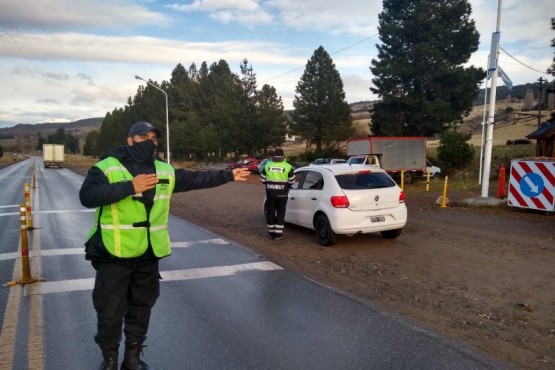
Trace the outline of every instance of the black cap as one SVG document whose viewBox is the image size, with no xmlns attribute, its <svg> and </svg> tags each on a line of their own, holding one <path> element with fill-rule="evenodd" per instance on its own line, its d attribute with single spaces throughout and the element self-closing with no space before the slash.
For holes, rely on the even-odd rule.
<svg viewBox="0 0 555 370">
<path fill-rule="evenodd" d="M 152 131 L 155 133 L 158 138 L 161 137 L 161 131 L 150 123 L 145 121 L 141 121 L 134 123 L 129 130 L 128 136 L 131 137 L 135 135 L 144 135 Z"/>
<path fill-rule="evenodd" d="M 284 157 L 284 153 L 283 149 L 279 148 L 275 149 L 274 153 L 274 157 Z"/>
</svg>

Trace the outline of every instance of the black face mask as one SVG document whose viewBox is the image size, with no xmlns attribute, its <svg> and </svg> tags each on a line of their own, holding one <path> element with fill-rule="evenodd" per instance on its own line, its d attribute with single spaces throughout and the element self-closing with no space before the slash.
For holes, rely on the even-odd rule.
<svg viewBox="0 0 555 370">
<path fill-rule="evenodd" d="M 156 155 L 157 149 L 157 145 L 154 141 L 150 140 L 144 140 L 146 141 L 138 142 L 134 141 L 132 146 L 128 146 L 128 151 L 132 158 L 138 162 L 149 162 L 153 161 Z"/>
</svg>

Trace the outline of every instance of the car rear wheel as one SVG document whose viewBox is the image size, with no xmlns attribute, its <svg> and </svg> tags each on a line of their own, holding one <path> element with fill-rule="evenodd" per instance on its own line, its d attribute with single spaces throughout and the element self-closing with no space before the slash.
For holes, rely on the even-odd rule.
<svg viewBox="0 0 555 370">
<path fill-rule="evenodd" d="M 329 222 L 328 218 L 324 215 L 319 215 L 316 219 L 314 226 L 315 226 L 316 237 L 319 244 L 323 246 L 330 246 L 334 244 L 336 239 L 336 235 L 333 231 Z"/>
<path fill-rule="evenodd" d="M 394 239 L 400 236 L 402 232 L 402 230 L 404 229 L 400 228 L 398 229 L 397 229 L 382 231 L 381 234 L 384 238 L 389 239 Z"/>
</svg>

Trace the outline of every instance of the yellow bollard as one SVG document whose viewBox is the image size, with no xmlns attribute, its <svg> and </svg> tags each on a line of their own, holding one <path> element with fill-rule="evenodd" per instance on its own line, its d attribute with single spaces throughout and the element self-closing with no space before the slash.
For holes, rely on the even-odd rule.
<svg viewBox="0 0 555 370">
<path fill-rule="evenodd" d="M 427 167 L 426 174 L 427 172 L 426 179 L 427 177 L 426 184 L 426 192 L 429 192 L 430 184 L 430 174 L 431 174 L 429 169 Z"/>
<path fill-rule="evenodd" d="M 31 206 L 30 195 L 30 191 L 29 184 L 25 182 L 24 186 L 25 204 L 27 213 L 26 217 L 27 221 L 27 228 L 32 230 L 34 229 L 32 219 Z"/>
<path fill-rule="evenodd" d="M 36 170 L 37 169 L 33 168 L 32 173 L 32 188 L 35 189 L 36 189 Z"/>
<path fill-rule="evenodd" d="M 401 190 L 404 191 L 404 174 L 405 170 L 402 170 L 401 173 L 401 181 L 400 179 Z"/>
<path fill-rule="evenodd" d="M 31 277 L 29 260 L 28 239 L 27 232 L 26 209 L 24 204 L 20 204 L 20 222 L 21 244 L 22 266 L 22 273 L 23 275 L 21 279 L 8 282 L 8 286 L 19 284 L 26 284 L 33 283 L 39 280 Z"/>
<path fill-rule="evenodd" d="M 446 208 L 446 196 L 447 192 L 448 176 L 445 176 L 444 185 L 442 201 L 441 208 Z"/>
</svg>

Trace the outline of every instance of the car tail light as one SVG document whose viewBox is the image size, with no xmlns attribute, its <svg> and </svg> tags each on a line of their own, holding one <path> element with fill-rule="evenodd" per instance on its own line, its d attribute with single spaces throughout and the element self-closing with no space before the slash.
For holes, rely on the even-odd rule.
<svg viewBox="0 0 555 370">
<path fill-rule="evenodd" d="M 405 195 L 404 191 L 401 191 L 400 194 L 399 199 L 399 203 L 404 203 L 405 201 Z"/>
<path fill-rule="evenodd" d="M 347 197 L 343 195 L 344 196 L 332 196 L 330 199 L 330 201 L 333 207 L 336 208 L 348 208 L 350 205 L 349 201 Z"/>
</svg>

